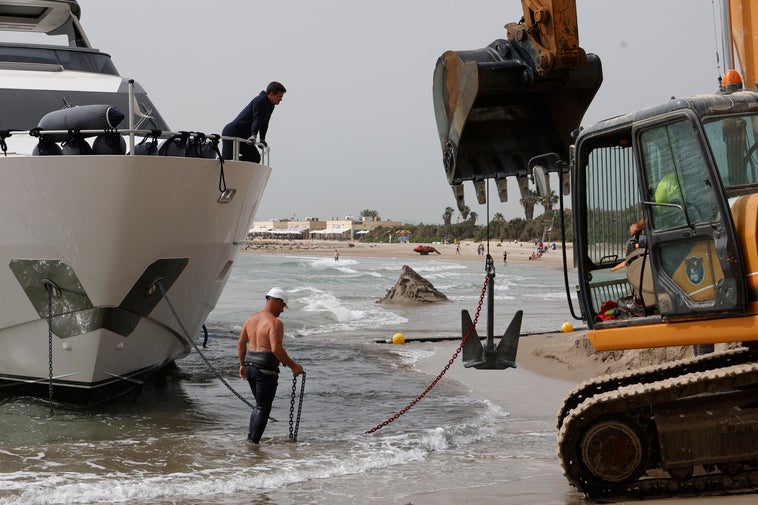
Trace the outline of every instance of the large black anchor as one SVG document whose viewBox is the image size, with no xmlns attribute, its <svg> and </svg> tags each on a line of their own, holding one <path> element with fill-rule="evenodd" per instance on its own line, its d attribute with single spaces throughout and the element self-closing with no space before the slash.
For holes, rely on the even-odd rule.
<svg viewBox="0 0 758 505">
<path fill-rule="evenodd" d="M 487 253 L 485 270 L 487 274 L 487 333 L 486 346 L 482 344 L 467 310 L 462 310 L 462 330 L 463 338 L 469 335 L 462 349 L 462 358 L 464 367 L 468 368 L 473 367 L 479 369 L 503 369 L 517 366 L 515 362 L 519 340 L 523 311 L 518 310 L 496 348 L 493 337 L 494 329 L 494 283 L 495 273 L 494 262 L 491 256 Z"/>
</svg>

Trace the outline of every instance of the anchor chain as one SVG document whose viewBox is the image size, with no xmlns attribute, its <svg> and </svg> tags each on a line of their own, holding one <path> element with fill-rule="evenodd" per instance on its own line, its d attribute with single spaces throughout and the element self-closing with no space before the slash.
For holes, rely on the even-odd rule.
<svg viewBox="0 0 758 505">
<path fill-rule="evenodd" d="M 293 423 L 294 409 L 296 392 L 297 376 L 293 377 L 289 418 L 289 439 L 296 443 L 301 416 L 302 406 L 304 395 L 304 390 L 306 378 L 306 374 L 303 370 L 296 420 L 294 423 L 294 430 L 293 427 Z"/>
<path fill-rule="evenodd" d="M 424 391 L 402 409 L 386 420 L 364 433 L 364 435 L 372 434 L 391 423 L 407 412 L 430 392 L 447 372 L 459 355 L 469 338 L 474 332 L 478 321 L 487 287 L 489 282 L 489 277 L 485 277 L 483 285 L 476 310 L 474 319 L 471 327 L 462 340 L 460 344 L 440 373 L 437 376 L 427 387 Z"/>
<path fill-rule="evenodd" d="M 43 285 L 48 294 L 47 309 L 48 307 L 46 320 L 48 328 L 48 401 L 50 406 L 49 417 L 53 417 L 54 413 L 54 388 L 53 379 L 54 381 L 53 364 L 54 360 L 53 355 L 53 327 L 52 323 L 53 315 L 53 297 L 57 298 L 62 297 L 64 293 L 80 296 L 84 295 L 81 292 L 60 287 L 53 281 L 49 279 L 43 279 Z"/>
<path fill-rule="evenodd" d="M 182 331 L 184 339 L 191 344 L 208 368 L 222 383 L 226 388 L 245 404 L 252 409 L 256 407 L 232 387 L 215 367 L 210 362 L 194 341 L 191 338 L 178 314 L 170 300 L 161 282 L 157 282 L 156 285 L 162 296 L 166 301 L 169 308 Z M 269 415 L 269 420 L 273 422 L 278 422 L 278 420 L 270 416 Z"/>
<path fill-rule="evenodd" d="M 50 408 L 49 417 L 53 417 L 54 413 L 53 394 L 53 353 L 52 310 L 53 284 L 47 284 L 48 298 L 48 312 L 47 316 L 48 330 L 48 354 L 49 378 L 48 382 L 49 404 Z"/>
</svg>

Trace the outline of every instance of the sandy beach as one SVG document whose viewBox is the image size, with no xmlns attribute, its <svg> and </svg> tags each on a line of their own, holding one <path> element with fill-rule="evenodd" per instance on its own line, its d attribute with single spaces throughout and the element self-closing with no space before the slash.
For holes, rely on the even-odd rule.
<svg viewBox="0 0 758 505">
<path fill-rule="evenodd" d="M 595 352 L 583 331 L 521 336 L 515 369 L 487 371 L 463 368 L 459 358 L 450 368 L 443 380 L 454 380 L 469 388 L 472 395 L 489 401 L 507 410 L 514 420 L 527 413 L 554 419 L 564 397 L 581 382 L 600 375 L 652 365 L 692 355 L 691 347 L 684 347 L 604 352 Z M 466 483 L 466 476 L 457 474 L 452 468 L 450 486 L 438 492 L 410 495 L 408 503 L 413 505 L 476 504 L 540 504 L 571 505 L 592 503 L 567 483 L 556 455 L 552 471 L 537 478 L 503 474 L 502 479 L 487 486 L 469 487 Z M 354 243 L 315 241 L 256 241 L 248 242 L 245 253 L 275 253 L 329 256 L 339 253 L 340 258 L 359 257 L 418 257 L 412 248 L 419 244 Z M 508 252 L 507 263 L 529 263 L 562 266 L 561 243 L 536 260 L 529 259 L 536 248 L 530 243 L 490 243 L 490 253 L 497 264 L 502 264 L 504 251 Z M 414 364 L 418 371 L 428 376 L 430 381 L 440 372 L 458 347 L 460 341 L 418 342 L 410 340 L 404 345 L 434 352 Z M 733 496 L 680 498 L 647 500 L 643 502 L 655 505 L 676 502 L 696 505 L 717 503 L 734 504 L 753 504 L 756 499 L 755 493 Z M 456 258 L 461 261 L 484 262 L 484 257 L 477 252 L 478 243 L 463 242 L 457 254 L 455 245 L 432 244 L 447 259 Z M 570 244 L 568 244 L 568 262 L 572 263 Z M 503 430 L 514 429 L 504 424 Z M 641 503 L 632 501 L 615 503 Z"/>
<path fill-rule="evenodd" d="M 285 253 L 327 256 L 334 256 L 337 252 L 341 258 L 360 257 L 381 257 L 408 258 L 418 257 L 419 253 L 412 251 L 417 245 L 430 245 L 439 251 L 439 255 L 432 253 L 428 257 L 441 257 L 463 261 L 484 261 L 484 256 L 477 253 L 480 242 L 462 241 L 459 248 L 457 244 L 419 243 L 415 242 L 405 243 L 379 243 L 314 240 L 283 240 L 253 239 L 248 242 L 244 249 L 244 253 Z M 497 265 L 503 263 L 503 253 L 507 252 L 507 263 L 520 263 L 530 261 L 555 265 L 562 265 L 561 243 L 556 241 L 556 249 L 548 248 L 548 252 L 534 260 L 529 259 L 536 251 L 536 246 L 529 242 L 508 242 L 492 241 L 489 245 L 489 252 Z M 572 251 L 571 244 L 567 244 L 567 249 L 569 264 L 572 264 Z M 486 253 L 487 243 L 482 241 Z"/>
</svg>

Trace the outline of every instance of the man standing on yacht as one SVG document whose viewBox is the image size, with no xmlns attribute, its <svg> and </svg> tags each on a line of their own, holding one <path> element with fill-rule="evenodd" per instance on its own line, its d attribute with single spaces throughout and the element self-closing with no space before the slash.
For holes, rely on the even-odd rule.
<svg viewBox="0 0 758 505">
<path fill-rule="evenodd" d="M 266 427 L 277 388 L 280 362 L 291 369 L 295 377 L 303 373 L 303 368 L 290 357 L 283 347 L 283 323 L 277 318 L 287 306 L 288 294 L 282 288 L 274 287 L 266 295 L 266 302 L 263 310 L 249 317 L 244 324 L 238 342 L 238 354 L 240 365 L 239 376 L 248 380 L 257 404 L 251 414 L 249 425 L 248 441 L 258 445 Z"/>
<path fill-rule="evenodd" d="M 245 138 L 263 147 L 267 147 L 266 134 L 271 116 L 275 108 L 282 100 L 287 89 L 280 83 L 275 81 L 270 83 L 265 91 L 261 91 L 238 115 L 234 120 L 225 126 L 222 132 L 222 136 Z M 259 163 L 262 159 L 256 145 L 241 143 L 239 160 Z M 222 155 L 224 159 L 229 160 L 233 159 L 233 142 L 229 140 L 222 140 Z"/>
</svg>

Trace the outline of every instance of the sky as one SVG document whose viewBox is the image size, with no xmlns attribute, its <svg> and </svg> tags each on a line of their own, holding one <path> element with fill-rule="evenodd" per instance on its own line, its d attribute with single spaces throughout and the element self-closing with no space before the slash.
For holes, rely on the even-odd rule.
<svg viewBox="0 0 758 505">
<path fill-rule="evenodd" d="M 375 210 L 381 218 L 410 223 L 439 224 L 446 207 L 457 207 L 445 175 L 432 104 L 432 76 L 437 58 L 447 50 L 477 49 L 505 36 L 504 24 L 518 21 L 523 13 L 519 0 L 380 0 L 283 0 L 268 2 L 245 0 L 128 0 L 81 0 L 82 24 L 93 46 L 111 55 L 121 74 L 140 82 L 172 129 L 217 133 L 272 80 L 283 82 L 288 91 L 272 116 L 267 136 L 270 147 L 272 174 L 255 220 L 315 217 L 325 220 L 359 216 L 362 210 Z M 678 97 L 715 91 L 719 74 L 713 0 L 577 0 L 580 45 L 588 52 L 600 55 L 605 80 L 581 124 L 586 125 Z M 499 212 L 509 219 L 523 216 L 515 181 L 509 183 L 510 202 L 501 203 L 492 189 L 489 216 Z M 481 217 L 476 222 L 483 224 L 488 209 L 477 203 L 472 184 L 465 183 L 466 204 Z"/>
</svg>

